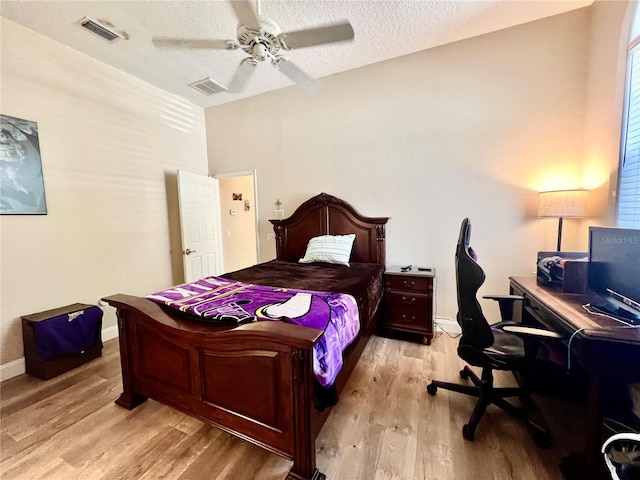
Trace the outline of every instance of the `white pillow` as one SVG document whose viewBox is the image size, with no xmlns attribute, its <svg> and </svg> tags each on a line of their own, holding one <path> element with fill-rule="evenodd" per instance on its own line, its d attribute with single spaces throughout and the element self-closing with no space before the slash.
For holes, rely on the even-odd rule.
<svg viewBox="0 0 640 480">
<path fill-rule="evenodd" d="M 347 235 L 326 235 L 315 237 L 309 240 L 304 257 L 299 260 L 300 263 L 322 262 L 349 266 L 349 260 L 353 243 L 355 238 L 355 234 L 349 234 Z"/>
</svg>

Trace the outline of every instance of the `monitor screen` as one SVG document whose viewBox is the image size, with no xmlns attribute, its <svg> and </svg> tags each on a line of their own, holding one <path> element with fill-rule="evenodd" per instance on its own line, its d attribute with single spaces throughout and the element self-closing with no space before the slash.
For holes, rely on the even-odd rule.
<svg viewBox="0 0 640 480">
<path fill-rule="evenodd" d="M 589 255 L 588 286 L 590 290 L 598 295 L 614 308 L 620 309 L 633 316 L 640 317 L 640 229 L 605 227 L 589 227 Z"/>
</svg>

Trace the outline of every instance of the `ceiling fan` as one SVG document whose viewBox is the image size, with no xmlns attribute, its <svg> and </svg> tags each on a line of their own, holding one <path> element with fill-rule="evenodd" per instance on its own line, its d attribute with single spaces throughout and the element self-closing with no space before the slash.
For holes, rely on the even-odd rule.
<svg viewBox="0 0 640 480">
<path fill-rule="evenodd" d="M 165 48 L 208 49 L 242 49 L 248 56 L 241 61 L 227 89 L 231 93 L 241 92 L 259 63 L 268 60 L 286 76 L 311 94 L 317 91 L 317 82 L 289 60 L 283 52 L 290 50 L 350 40 L 354 38 L 353 28 L 348 21 L 290 32 L 281 32 L 280 27 L 271 19 L 260 14 L 260 0 L 256 0 L 256 13 L 253 9 L 249 0 L 229 0 L 239 21 L 236 40 L 155 37 L 151 40 L 156 47 Z"/>
</svg>

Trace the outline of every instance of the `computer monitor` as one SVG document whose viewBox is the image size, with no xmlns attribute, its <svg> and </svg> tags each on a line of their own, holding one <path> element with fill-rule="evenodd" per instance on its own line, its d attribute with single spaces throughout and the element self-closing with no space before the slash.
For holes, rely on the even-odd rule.
<svg viewBox="0 0 640 480">
<path fill-rule="evenodd" d="M 589 227 L 589 254 L 588 287 L 596 296 L 591 305 L 615 317 L 640 322 L 640 229 L 619 228 L 611 227 Z"/>
</svg>

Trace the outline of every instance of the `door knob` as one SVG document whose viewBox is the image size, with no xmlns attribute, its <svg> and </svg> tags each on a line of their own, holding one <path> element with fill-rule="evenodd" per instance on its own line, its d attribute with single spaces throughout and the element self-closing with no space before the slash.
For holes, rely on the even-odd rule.
<svg viewBox="0 0 640 480">
<path fill-rule="evenodd" d="M 193 253 L 196 253 L 196 250 L 192 250 L 189 248 L 188 248 L 182 252 L 184 253 L 182 254 L 189 255 Z"/>
</svg>

